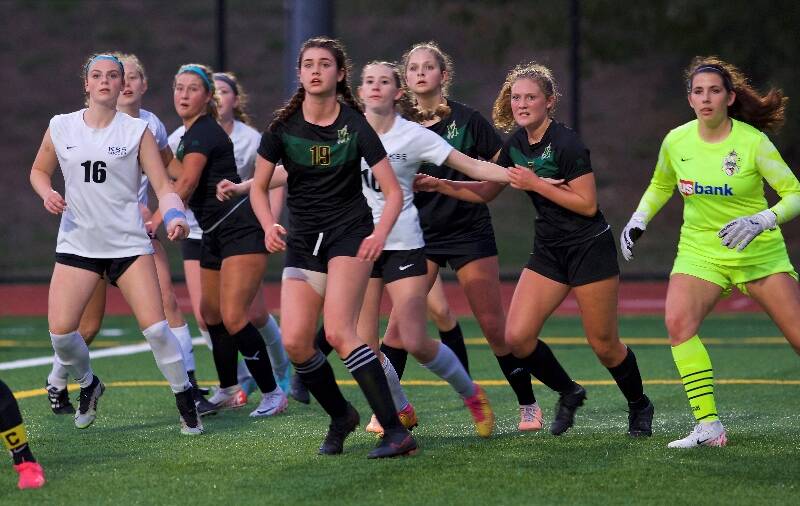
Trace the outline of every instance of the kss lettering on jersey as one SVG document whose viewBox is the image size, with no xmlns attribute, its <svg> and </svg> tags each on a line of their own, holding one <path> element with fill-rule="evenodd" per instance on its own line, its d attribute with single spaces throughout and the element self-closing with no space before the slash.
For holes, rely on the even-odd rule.
<svg viewBox="0 0 800 506">
<path fill-rule="evenodd" d="M 361 158 L 371 167 L 386 157 L 386 153 L 376 133 L 361 114 L 346 105 L 341 105 L 339 114 L 333 124 L 323 127 L 306 122 L 302 114 L 302 110 L 298 110 L 276 128 L 263 134 L 258 152 L 264 159 L 276 164 L 282 162 L 288 174 L 287 206 L 290 210 L 289 227 L 293 232 L 318 233 L 361 218 L 370 212 L 361 188 Z"/>
<path fill-rule="evenodd" d="M 145 230 L 139 209 L 138 194 L 142 172 L 138 162 L 139 144 L 148 123 L 118 111 L 109 126 L 98 129 L 89 128 L 83 120 L 84 110 L 53 117 L 50 122 L 50 133 L 65 182 L 65 199 L 68 205 L 61 218 L 56 251 L 91 258 L 118 258 L 152 253 L 153 249 Z"/>
<path fill-rule="evenodd" d="M 729 249 L 722 245 L 717 234 L 722 227 L 735 218 L 759 213 L 768 207 L 764 192 L 764 178 L 782 196 L 788 193 L 800 192 L 797 181 L 775 147 L 765 134 L 746 123 L 733 119 L 730 136 L 718 143 L 707 143 L 698 136 L 698 120 L 691 121 L 669 132 L 662 144 L 652 183 L 663 194 L 671 194 L 676 188 L 684 200 L 684 209 L 679 252 L 710 258 L 725 265 L 744 265 L 770 258 L 786 250 L 780 229 L 768 230 L 761 234 L 743 251 Z M 651 201 L 647 195 L 638 208 L 646 213 L 653 213 Z M 778 216 L 782 211 L 779 204 L 772 209 Z"/>
</svg>

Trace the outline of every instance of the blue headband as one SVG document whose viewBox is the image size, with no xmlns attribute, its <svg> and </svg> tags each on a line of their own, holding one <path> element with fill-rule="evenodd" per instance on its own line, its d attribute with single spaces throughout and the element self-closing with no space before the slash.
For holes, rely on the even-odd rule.
<svg viewBox="0 0 800 506">
<path fill-rule="evenodd" d="M 92 57 L 86 65 L 86 74 L 90 71 L 93 64 L 101 60 L 107 60 L 115 62 L 120 68 L 120 70 L 124 77 L 124 66 L 120 59 L 114 55 L 104 54 L 97 54 Z"/>
<path fill-rule="evenodd" d="M 687 85 L 687 90 L 691 91 L 691 87 L 693 79 L 697 74 L 704 72 L 709 72 L 718 74 L 722 78 L 724 86 L 728 91 L 733 91 L 733 86 L 731 80 L 724 70 L 720 67 L 716 65 L 708 64 L 706 65 L 702 65 L 696 68 L 691 74 L 688 80 Z"/>
<path fill-rule="evenodd" d="M 194 73 L 201 77 L 204 83 L 204 85 L 207 91 L 211 91 L 212 87 L 210 82 L 206 74 L 202 68 L 196 65 L 184 65 L 179 68 L 178 74 L 187 73 Z"/>
</svg>

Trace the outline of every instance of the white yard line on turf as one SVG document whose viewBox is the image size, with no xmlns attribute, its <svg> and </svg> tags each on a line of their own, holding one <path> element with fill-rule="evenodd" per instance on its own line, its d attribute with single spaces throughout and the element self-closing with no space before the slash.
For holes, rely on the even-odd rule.
<svg viewBox="0 0 800 506">
<path fill-rule="evenodd" d="M 114 347 L 100 350 L 90 351 L 90 358 L 94 359 L 107 357 L 128 355 L 150 351 L 150 347 L 147 341 L 139 344 Z M 48 356 L 17 360 L 0 363 L 0 370 L 8 370 L 26 368 L 52 364 L 53 360 L 53 354 Z M 205 344 L 205 340 L 201 337 L 192 338 L 193 345 Z"/>
</svg>

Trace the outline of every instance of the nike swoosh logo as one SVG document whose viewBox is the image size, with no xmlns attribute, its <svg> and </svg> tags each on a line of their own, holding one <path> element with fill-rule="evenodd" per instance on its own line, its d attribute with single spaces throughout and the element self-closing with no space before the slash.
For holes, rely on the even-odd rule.
<svg viewBox="0 0 800 506">
<path fill-rule="evenodd" d="M 259 350 L 251 357 L 245 356 L 243 353 L 242 356 L 245 360 L 259 360 L 258 355 L 259 357 L 260 350 Z"/>
<path fill-rule="evenodd" d="M 701 445 L 710 439 L 711 438 L 705 438 L 707 439 L 699 440 L 697 441 L 697 445 Z"/>
<path fill-rule="evenodd" d="M 78 146 L 66 146 L 66 149 L 69 150 L 74 148 Z"/>
<path fill-rule="evenodd" d="M 415 264 L 411 263 L 413 264 L 403 265 L 405 266 L 399 266 L 399 270 L 402 271 L 403 271 L 413 266 Z"/>
<path fill-rule="evenodd" d="M 692 159 L 692 157 L 687 158 L 681 157 L 681 161 L 684 162 L 688 161 Z"/>
</svg>

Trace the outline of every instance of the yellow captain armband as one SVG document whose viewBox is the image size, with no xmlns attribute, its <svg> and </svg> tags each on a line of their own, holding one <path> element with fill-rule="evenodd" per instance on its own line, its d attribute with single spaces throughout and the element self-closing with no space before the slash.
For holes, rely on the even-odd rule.
<svg viewBox="0 0 800 506">
<path fill-rule="evenodd" d="M 20 424 L 8 430 L 0 433 L 4 446 L 9 450 L 13 450 L 22 446 L 28 442 L 26 431 L 24 424 Z"/>
</svg>

